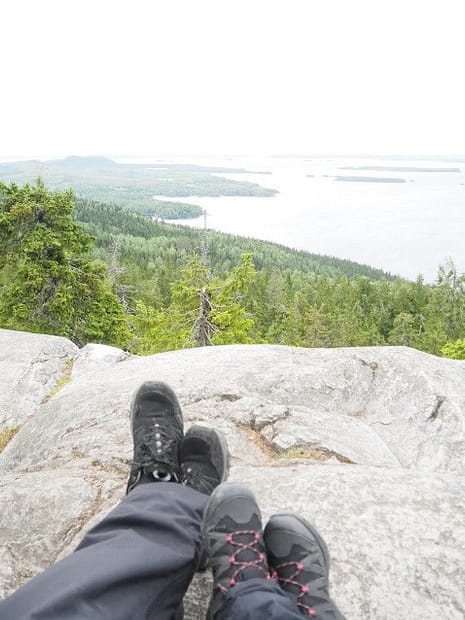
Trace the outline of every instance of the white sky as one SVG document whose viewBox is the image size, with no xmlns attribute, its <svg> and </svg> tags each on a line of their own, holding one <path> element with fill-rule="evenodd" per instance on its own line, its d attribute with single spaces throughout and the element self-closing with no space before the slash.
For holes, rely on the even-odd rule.
<svg viewBox="0 0 465 620">
<path fill-rule="evenodd" d="M 92 154 L 267 154 L 328 153 L 465 154 L 465 0 L 9 0 L 3 0 L 0 15 L 1 90 L 0 97 L 0 152 L 1 156 Z"/>
</svg>

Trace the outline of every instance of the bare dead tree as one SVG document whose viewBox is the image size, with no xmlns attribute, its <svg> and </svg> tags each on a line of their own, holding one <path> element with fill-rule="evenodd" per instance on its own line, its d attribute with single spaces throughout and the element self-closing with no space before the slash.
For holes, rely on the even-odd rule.
<svg viewBox="0 0 465 620">
<path fill-rule="evenodd" d="M 115 292 L 119 299 L 124 309 L 126 314 L 134 314 L 135 310 L 130 306 L 130 296 L 135 291 L 135 287 L 131 285 L 128 285 L 118 282 L 120 276 L 125 273 L 126 269 L 120 262 L 119 257 L 120 254 L 119 249 L 119 241 L 115 239 L 111 248 L 111 258 L 109 268 L 109 277 Z"/>
<path fill-rule="evenodd" d="M 207 289 L 204 286 L 199 292 L 199 312 L 193 326 L 192 335 L 194 342 L 197 346 L 208 346 L 212 344 L 212 338 L 214 334 L 218 329 L 210 320 L 212 309 L 212 305 L 209 293 Z"/>
<path fill-rule="evenodd" d="M 212 339 L 213 335 L 218 329 L 210 320 L 212 309 L 211 297 L 208 288 L 208 284 L 211 279 L 211 273 L 209 267 L 208 244 L 207 217 L 207 212 L 205 208 L 203 211 L 204 223 L 200 238 L 200 254 L 202 263 L 205 269 L 206 285 L 199 289 L 199 305 L 198 314 L 193 326 L 192 335 L 194 342 L 197 346 L 208 346 L 212 344 Z"/>
</svg>

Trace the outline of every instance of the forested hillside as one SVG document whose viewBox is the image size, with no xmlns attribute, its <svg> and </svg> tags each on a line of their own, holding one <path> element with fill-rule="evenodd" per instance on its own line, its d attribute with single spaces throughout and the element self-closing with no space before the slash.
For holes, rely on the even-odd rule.
<svg viewBox="0 0 465 620">
<path fill-rule="evenodd" d="M 82 199 L 76 199 L 75 204 L 75 219 L 85 225 L 85 229 L 96 238 L 97 248 L 114 248 L 116 242 L 120 254 L 127 258 L 129 262 L 137 263 L 142 268 L 144 262 L 151 261 L 157 262 L 169 254 L 178 267 L 183 265 L 187 257 L 199 252 L 203 233 L 197 229 L 160 222 L 129 212 L 117 205 Z M 208 231 L 207 237 L 209 264 L 212 271 L 219 275 L 226 275 L 239 261 L 241 254 L 248 252 L 253 253 L 256 267 L 260 270 L 264 269 L 283 272 L 296 270 L 306 273 L 318 273 L 332 275 L 341 274 L 349 276 L 363 275 L 373 279 L 394 279 L 390 275 L 378 269 L 347 260 L 299 251 L 274 243 L 223 233 Z"/>
<path fill-rule="evenodd" d="M 295 251 L 270 243 L 160 223 L 115 206 L 79 199 L 74 210 L 72 193 L 49 193 L 41 183 L 29 187 L 0 184 L 0 326 L 65 335 L 81 345 L 87 341 L 108 342 L 142 354 L 184 347 L 222 343 L 274 343 L 311 347 L 331 347 L 390 344 L 411 346 L 436 354 L 465 358 L 465 280 L 451 263 L 440 268 L 435 285 L 406 281 L 356 263 Z"/>
</svg>

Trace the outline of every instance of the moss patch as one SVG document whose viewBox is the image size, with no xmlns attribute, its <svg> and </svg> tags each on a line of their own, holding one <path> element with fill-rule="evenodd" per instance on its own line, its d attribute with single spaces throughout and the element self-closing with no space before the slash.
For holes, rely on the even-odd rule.
<svg viewBox="0 0 465 620">
<path fill-rule="evenodd" d="M 344 455 L 332 450 L 316 445 L 305 445 L 295 446 L 285 449 L 280 449 L 275 446 L 258 431 L 242 424 L 238 424 L 237 427 L 246 433 L 249 439 L 272 461 L 279 461 L 306 460 L 324 462 L 334 458 L 341 463 L 354 464 L 354 462 Z"/>
<path fill-rule="evenodd" d="M 19 428 L 20 427 L 10 427 L 12 428 L 7 428 L 1 431 L 0 432 L 0 454 L 6 446 L 16 434 L 18 432 Z"/>
<path fill-rule="evenodd" d="M 276 454 L 275 458 L 280 460 L 287 459 L 291 460 L 294 459 L 308 459 L 312 460 L 325 461 L 331 457 L 326 454 L 324 454 L 316 448 L 309 446 L 298 446 L 296 447 L 292 447 L 282 451 Z"/>
<path fill-rule="evenodd" d="M 73 367 L 74 361 L 71 357 L 66 361 L 62 375 L 58 379 L 54 387 L 50 391 L 45 398 L 43 402 L 46 402 L 52 398 L 66 385 L 71 381 L 71 375 Z"/>
<path fill-rule="evenodd" d="M 347 457 L 331 450 L 324 448 L 315 446 L 303 445 L 301 446 L 295 446 L 279 452 L 275 454 L 275 459 L 280 460 L 306 459 L 324 462 L 332 458 L 336 458 L 341 463 L 353 464 L 354 462 Z"/>
</svg>

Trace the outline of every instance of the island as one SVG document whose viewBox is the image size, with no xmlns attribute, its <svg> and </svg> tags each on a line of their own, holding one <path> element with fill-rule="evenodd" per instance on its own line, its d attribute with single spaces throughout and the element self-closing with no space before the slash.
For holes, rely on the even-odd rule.
<svg viewBox="0 0 465 620">
<path fill-rule="evenodd" d="M 426 167 L 404 166 L 399 166 L 367 165 L 365 166 L 344 166 L 339 168 L 339 170 L 348 170 L 371 171 L 379 171 L 402 172 L 436 173 L 460 173 L 462 169 L 453 167 Z"/>
<path fill-rule="evenodd" d="M 373 183 L 405 183 L 407 179 L 395 177 L 382 177 L 360 176 L 336 176 L 332 178 L 336 181 L 343 182 L 350 182 Z"/>
</svg>

